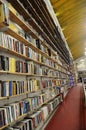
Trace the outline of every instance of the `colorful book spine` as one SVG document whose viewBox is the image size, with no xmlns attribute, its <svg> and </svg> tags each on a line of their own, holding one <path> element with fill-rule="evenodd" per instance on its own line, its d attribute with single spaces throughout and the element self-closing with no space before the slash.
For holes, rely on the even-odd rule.
<svg viewBox="0 0 86 130">
<path fill-rule="evenodd" d="M 6 26 L 9 25 L 9 10 L 6 4 L 5 3 L 1 3 L 3 4 L 0 4 L 0 13 L 1 11 L 0 16 L 0 23 L 4 23 Z"/>
</svg>

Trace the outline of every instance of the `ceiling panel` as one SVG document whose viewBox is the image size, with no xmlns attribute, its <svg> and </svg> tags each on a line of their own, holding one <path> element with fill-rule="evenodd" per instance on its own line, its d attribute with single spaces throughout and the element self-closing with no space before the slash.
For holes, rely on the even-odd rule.
<svg viewBox="0 0 86 130">
<path fill-rule="evenodd" d="M 65 37 L 69 46 L 71 51 L 74 58 L 74 59 L 79 58 L 79 57 L 84 55 L 86 44 L 86 0 L 51 0 L 51 4 L 52 4 L 54 10 L 60 24 Z"/>
</svg>

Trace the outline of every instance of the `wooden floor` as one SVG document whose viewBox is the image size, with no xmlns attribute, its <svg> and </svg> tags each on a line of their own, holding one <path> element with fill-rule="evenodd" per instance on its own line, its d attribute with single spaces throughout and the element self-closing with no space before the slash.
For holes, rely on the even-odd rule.
<svg viewBox="0 0 86 130">
<path fill-rule="evenodd" d="M 81 86 L 76 86 L 72 88 L 71 88 L 64 101 L 59 107 L 57 111 L 49 123 L 45 129 L 46 130 L 86 130 L 86 108 L 84 106 L 84 96 L 83 87 Z"/>
</svg>

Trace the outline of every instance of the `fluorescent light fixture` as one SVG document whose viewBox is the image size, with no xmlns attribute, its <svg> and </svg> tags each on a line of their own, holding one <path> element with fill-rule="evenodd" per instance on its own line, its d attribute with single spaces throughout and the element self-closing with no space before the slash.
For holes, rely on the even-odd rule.
<svg viewBox="0 0 86 130">
<path fill-rule="evenodd" d="M 59 16 L 60 14 L 60 12 L 58 12 L 57 11 L 56 16 Z"/>
<path fill-rule="evenodd" d="M 86 50 L 85 52 L 85 57 L 86 55 Z"/>
<path fill-rule="evenodd" d="M 80 62 L 83 62 L 84 60 L 85 59 L 81 59 Z"/>
</svg>

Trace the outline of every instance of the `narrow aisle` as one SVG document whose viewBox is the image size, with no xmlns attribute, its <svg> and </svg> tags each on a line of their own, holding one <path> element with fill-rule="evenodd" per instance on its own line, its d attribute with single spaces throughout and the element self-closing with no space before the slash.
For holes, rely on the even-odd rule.
<svg viewBox="0 0 86 130">
<path fill-rule="evenodd" d="M 78 86 L 71 88 L 70 92 L 69 92 L 61 106 L 60 106 L 54 116 L 45 129 L 46 130 L 82 130 L 83 126 L 82 127 L 83 115 L 83 103 L 84 105 L 83 98 L 83 88 L 81 86 Z M 85 130 L 84 128 L 83 130 Z"/>
</svg>

